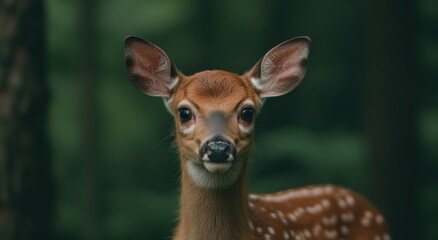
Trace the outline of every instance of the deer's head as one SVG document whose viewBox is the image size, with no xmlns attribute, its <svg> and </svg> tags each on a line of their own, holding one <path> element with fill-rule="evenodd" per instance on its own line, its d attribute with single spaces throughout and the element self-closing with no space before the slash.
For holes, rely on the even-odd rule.
<svg viewBox="0 0 438 240">
<path fill-rule="evenodd" d="M 125 41 L 125 49 L 126 65 L 131 82 L 145 94 L 164 98 L 165 104 L 175 120 L 176 134 L 176 140 L 180 155 L 182 170 L 190 175 L 194 183 L 198 186 L 208 188 L 223 188 L 233 184 L 242 171 L 242 167 L 247 160 L 252 146 L 255 117 L 259 111 L 265 98 L 283 95 L 295 88 L 301 81 L 305 75 L 307 58 L 309 50 L 310 39 L 306 37 L 295 38 L 282 43 L 272 49 L 245 74 L 240 76 L 229 72 L 216 70 L 212 71 L 203 71 L 190 76 L 186 76 L 179 72 L 164 51 L 151 43 L 136 37 L 128 37 Z"/>
</svg>

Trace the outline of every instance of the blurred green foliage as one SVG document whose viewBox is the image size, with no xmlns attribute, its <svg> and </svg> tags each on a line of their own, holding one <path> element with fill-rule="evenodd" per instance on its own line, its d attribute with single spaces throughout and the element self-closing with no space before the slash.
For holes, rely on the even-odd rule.
<svg viewBox="0 0 438 240">
<path fill-rule="evenodd" d="M 165 50 L 178 68 L 188 75 L 204 69 L 221 69 L 242 73 L 250 68 L 268 49 L 288 38 L 300 35 L 308 35 L 313 39 L 308 73 L 302 85 L 292 93 L 282 97 L 268 100 L 257 122 L 256 145 L 251 163 L 250 189 L 257 192 L 270 192 L 309 184 L 332 183 L 352 188 L 362 194 L 366 194 L 365 150 L 360 117 L 359 48 L 367 41 L 359 38 L 359 5 L 349 0 L 327 1 L 300 1 L 284 3 L 289 10 L 277 13 L 273 1 L 264 0 L 222 1 L 213 2 L 198 0 L 130 0 L 124 1 L 109 0 L 98 2 L 98 10 L 95 14 L 98 29 L 96 42 L 98 47 L 98 96 L 101 133 L 97 145 L 101 148 L 98 176 L 98 204 L 99 234 L 102 239 L 168 239 L 176 223 L 178 206 L 179 166 L 176 152 L 172 145 L 172 120 L 162 103 L 162 99 L 148 97 L 136 90 L 127 79 L 124 64 L 123 39 L 128 35 L 136 35 L 150 40 Z M 83 239 L 84 205 L 83 163 L 81 157 L 80 99 L 78 61 L 80 54 L 78 22 L 78 2 L 70 0 L 47 0 L 48 13 L 50 80 L 52 95 L 50 122 L 57 190 L 56 239 Z M 438 6 L 434 0 L 420 0 L 418 6 L 421 25 L 418 50 L 421 71 L 419 78 L 411 80 L 421 89 L 418 112 L 420 140 L 422 151 L 421 170 L 421 222 L 423 239 L 438 239 L 438 193 L 436 173 L 438 169 L 438 99 L 437 89 L 438 37 Z"/>
</svg>

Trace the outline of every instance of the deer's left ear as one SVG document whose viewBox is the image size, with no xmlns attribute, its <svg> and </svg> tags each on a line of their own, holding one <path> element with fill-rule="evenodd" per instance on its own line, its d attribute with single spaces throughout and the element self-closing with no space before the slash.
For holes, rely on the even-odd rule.
<svg viewBox="0 0 438 240">
<path fill-rule="evenodd" d="M 310 43 L 310 39 L 307 37 L 297 37 L 284 42 L 271 49 L 252 69 L 250 73 L 251 82 L 261 98 L 279 96 L 288 93 L 298 85 L 304 77 L 306 70 L 306 66 Z"/>
</svg>

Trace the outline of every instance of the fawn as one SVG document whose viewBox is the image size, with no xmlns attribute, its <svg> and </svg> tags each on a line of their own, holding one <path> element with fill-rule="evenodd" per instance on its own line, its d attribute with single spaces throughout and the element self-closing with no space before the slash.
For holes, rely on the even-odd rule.
<svg viewBox="0 0 438 240">
<path fill-rule="evenodd" d="M 164 51 L 151 43 L 139 38 L 131 36 L 125 39 L 125 52 L 126 66 L 130 80 L 136 87 L 147 95 L 163 97 L 166 106 L 175 119 L 176 140 L 181 166 L 181 188 L 179 222 L 173 237 L 176 240 L 243 240 L 316 239 L 390 240 L 388 228 L 383 216 L 364 198 L 349 190 L 331 185 L 313 186 L 270 194 L 257 195 L 248 193 L 248 163 L 253 142 L 254 121 L 266 98 L 286 94 L 297 86 L 305 76 L 310 39 L 306 37 L 293 38 L 278 45 L 266 53 L 262 59 L 248 72 L 240 76 L 229 72 L 217 70 L 200 72 L 188 77 L 177 70 Z"/>
</svg>

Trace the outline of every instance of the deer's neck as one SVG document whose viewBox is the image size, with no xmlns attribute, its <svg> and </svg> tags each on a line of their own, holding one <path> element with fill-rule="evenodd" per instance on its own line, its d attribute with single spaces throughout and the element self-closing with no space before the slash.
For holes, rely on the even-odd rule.
<svg viewBox="0 0 438 240">
<path fill-rule="evenodd" d="M 180 208 L 180 220 L 175 239 L 193 240 L 210 239 L 214 240 L 249 239 L 248 214 L 248 204 L 247 199 L 248 195 L 247 184 L 247 174 L 246 161 L 244 161 L 240 174 L 237 179 L 232 185 L 225 188 L 214 188 L 212 189 L 199 187 L 194 183 L 185 166 L 182 166 Z"/>
</svg>

